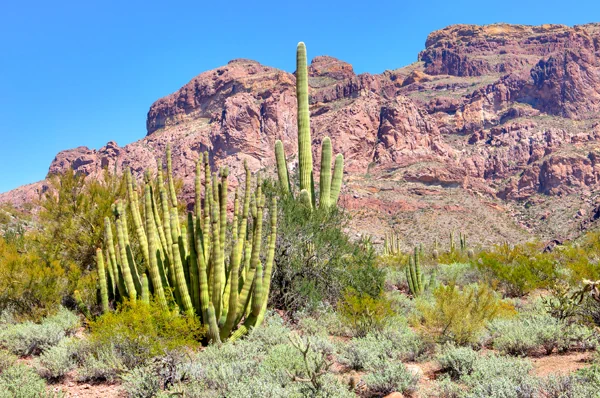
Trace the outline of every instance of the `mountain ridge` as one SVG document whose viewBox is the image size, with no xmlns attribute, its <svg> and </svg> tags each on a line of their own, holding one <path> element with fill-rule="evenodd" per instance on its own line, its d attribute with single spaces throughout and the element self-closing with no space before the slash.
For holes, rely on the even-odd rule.
<svg viewBox="0 0 600 398">
<path fill-rule="evenodd" d="M 331 137 L 335 152 L 342 152 L 346 159 L 346 184 L 341 201 L 353 214 L 352 230 L 380 236 L 392 229 L 405 236 L 407 244 L 444 237 L 452 230 L 461 230 L 482 236 L 481 245 L 534 238 L 566 240 L 593 226 L 599 209 L 600 167 L 597 148 L 600 132 L 600 24 L 594 23 L 572 27 L 561 25 L 453 25 L 431 33 L 417 63 L 378 74 L 355 74 L 350 64 L 325 55 L 314 57 L 309 67 L 311 126 L 316 145 L 326 135 Z M 234 175 L 241 175 L 241 164 L 245 159 L 253 170 L 264 168 L 273 172 L 275 139 L 283 140 L 287 154 L 296 153 L 295 75 L 245 59 L 236 59 L 221 67 L 201 73 L 175 92 L 154 102 L 147 113 L 147 136 L 122 148 L 112 141 L 97 151 L 82 147 L 60 152 L 49 167 L 49 176 L 69 168 L 94 177 L 106 166 L 120 170 L 129 165 L 139 178 L 144 168 L 155 169 L 155 161 L 169 141 L 173 144 L 174 172 L 190 186 L 198 151 L 210 150 L 215 166 L 228 165 Z M 0 195 L 0 202 L 26 203 L 46 189 L 44 181 Z"/>
</svg>

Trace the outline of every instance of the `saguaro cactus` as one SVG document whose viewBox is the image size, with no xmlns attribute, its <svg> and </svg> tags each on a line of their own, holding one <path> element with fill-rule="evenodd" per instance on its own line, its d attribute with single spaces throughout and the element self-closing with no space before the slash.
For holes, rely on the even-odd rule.
<svg viewBox="0 0 600 398">
<path fill-rule="evenodd" d="M 228 169 L 212 174 L 207 153 L 201 155 L 197 163 L 195 183 L 196 192 L 195 214 L 189 213 L 183 225 L 178 212 L 170 159 L 170 148 L 167 153 L 167 181 L 164 181 L 160 164 L 155 185 L 147 172 L 143 196 L 143 213 L 137 198 L 138 194 L 127 171 L 129 208 L 133 218 L 138 245 L 143 255 L 144 267 L 149 275 L 143 274 L 139 278 L 138 265 L 133 260 L 131 243 L 128 238 L 125 206 L 120 202 L 115 205 L 115 226 L 117 233 L 117 245 L 113 239 L 112 224 L 109 219 L 105 220 L 107 252 L 120 294 L 112 294 L 113 299 L 127 297 L 132 301 L 148 302 L 151 296 L 167 311 L 171 306 L 190 316 L 197 316 L 206 327 L 211 340 L 215 342 L 238 338 L 252 328 L 260 325 L 266 313 L 276 241 L 277 203 L 274 198 L 267 209 L 259 175 L 252 185 L 251 174 L 246 165 L 246 183 L 241 207 L 237 193 L 232 221 L 227 218 L 228 184 Z M 108 310 L 108 294 L 105 266 L 101 249 L 97 254 L 103 309 Z M 267 210 L 270 214 L 270 226 L 265 261 L 261 261 L 263 215 Z M 228 229 L 232 231 L 231 241 L 226 242 Z"/>
<path fill-rule="evenodd" d="M 308 93 L 308 79 L 306 49 L 304 43 L 300 42 L 297 48 L 296 88 L 297 102 L 298 145 L 299 177 L 300 182 L 299 193 L 299 200 L 303 203 L 310 203 L 311 209 L 317 206 L 314 183 L 312 151 L 312 142 L 310 126 L 309 98 Z M 322 142 L 321 155 L 321 163 L 319 187 L 319 207 L 326 208 L 337 205 L 342 184 L 344 162 L 342 154 L 336 155 L 333 174 L 331 170 L 332 148 L 330 137 L 325 137 Z M 291 185 L 289 179 L 285 154 L 282 142 L 278 139 L 275 144 L 275 150 L 279 182 L 284 194 L 291 194 Z"/>
</svg>

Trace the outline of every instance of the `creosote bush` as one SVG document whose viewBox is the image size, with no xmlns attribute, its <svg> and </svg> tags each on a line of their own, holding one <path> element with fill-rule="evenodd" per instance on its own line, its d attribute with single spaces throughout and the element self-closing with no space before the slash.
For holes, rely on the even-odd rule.
<svg viewBox="0 0 600 398">
<path fill-rule="evenodd" d="M 531 292 L 535 289 L 546 288 L 556 281 L 559 276 L 557 264 L 550 254 L 543 253 L 540 244 L 530 244 L 510 246 L 506 244 L 497 246 L 492 251 L 480 253 L 479 257 L 475 260 L 478 267 L 485 277 L 492 282 L 498 282 L 508 296 L 519 297 Z"/>
<path fill-rule="evenodd" d="M 92 349 L 100 357 L 105 350 L 114 350 L 114 355 L 126 368 L 133 369 L 151 358 L 162 354 L 167 351 L 182 348 L 196 348 L 206 331 L 194 317 L 181 316 L 169 311 L 164 311 L 160 305 L 152 301 L 148 304 L 139 302 L 135 304 L 125 301 L 120 307 L 118 311 L 104 314 L 89 324 L 90 332 L 89 339 Z"/>
<path fill-rule="evenodd" d="M 338 303 L 338 310 L 344 321 L 353 331 L 355 336 L 362 337 L 371 332 L 382 331 L 389 319 L 393 314 L 390 303 L 384 295 L 374 298 L 366 294 L 360 294 L 353 290 L 347 290 Z"/>
<path fill-rule="evenodd" d="M 487 323 L 495 318 L 515 313 L 513 307 L 502 301 L 494 291 L 486 285 L 469 285 L 460 290 L 454 283 L 446 286 L 439 286 L 433 293 L 433 302 L 422 300 L 417 303 L 417 307 L 420 312 L 412 321 L 425 338 L 442 343 L 447 342 L 452 342 L 459 345 L 476 345 L 479 341 Z"/>
<path fill-rule="evenodd" d="M 45 261 L 32 249 L 28 249 L 24 252 L 16 245 L 0 237 L 0 312 L 10 310 L 22 320 L 27 319 L 38 321 L 44 316 L 56 310 L 62 299 L 67 293 L 68 284 L 64 270 L 59 261 Z"/>
</svg>

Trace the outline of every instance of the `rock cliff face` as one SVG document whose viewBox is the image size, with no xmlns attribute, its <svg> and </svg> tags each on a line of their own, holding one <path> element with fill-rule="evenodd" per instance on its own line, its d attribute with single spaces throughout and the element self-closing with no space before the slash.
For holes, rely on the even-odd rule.
<svg viewBox="0 0 600 398">
<path fill-rule="evenodd" d="M 456 25 L 431 33 L 417 63 L 377 75 L 355 74 L 350 64 L 327 56 L 314 57 L 309 68 L 311 124 L 316 145 L 327 135 L 332 139 L 334 152 L 342 152 L 346 159 L 346 184 L 341 201 L 355 213 L 353 227 L 359 231 L 381 236 L 389 226 L 406 235 L 407 244 L 446 235 L 453 229 L 470 231 L 485 243 L 529 238 L 534 234 L 546 238 L 574 236 L 580 229 L 594 224 L 584 214 L 598 214 L 596 197 L 600 189 L 600 23 L 571 27 L 560 25 L 529 26 L 498 24 L 486 26 Z M 69 167 L 94 178 L 106 167 L 120 169 L 129 165 L 139 176 L 144 168 L 152 168 L 168 142 L 173 144 L 174 171 L 190 187 L 199 150 L 212 152 L 214 166 L 229 165 L 233 176 L 241 174 L 242 161 L 247 160 L 251 168 L 273 170 L 275 139 L 282 139 L 293 169 L 296 146 L 296 106 L 294 74 L 239 58 L 218 69 L 202 73 L 174 93 L 153 103 L 147 115 L 147 137 L 121 148 L 113 141 L 97 151 L 82 147 L 61 152 L 51 164 L 49 174 L 59 173 Z M 0 201 L 22 202 L 44 188 L 43 182 L 0 195 Z"/>
</svg>

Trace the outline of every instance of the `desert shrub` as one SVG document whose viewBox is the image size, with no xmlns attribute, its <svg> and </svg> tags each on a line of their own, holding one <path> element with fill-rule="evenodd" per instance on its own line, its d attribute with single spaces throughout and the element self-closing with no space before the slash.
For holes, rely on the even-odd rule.
<svg viewBox="0 0 600 398">
<path fill-rule="evenodd" d="M 39 257 L 33 249 L 19 250 L 17 245 L 7 242 L 4 238 L 0 238 L 0 312 L 11 310 L 22 320 L 26 319 L 36 321 L 56 310 L 67 291 L 68 282 L 63 268 L 58 261 L 46 261 Z"/>
<path fill-rule="evenodd" d="M 464 388 L 460 385 L 452 381 L 448 375 L 443 375 L 436 379 L 435 384 L 428 390 L 424 391 L 423 396 L 429 398 L 461 398 L 464 394 Z"/>
<path fill-rule="evenodd" d="M 414 314 L 416 307 L 415 301 L 411 297 L 396 290 L 391 290 L 393 291 L 386 292 L 387 297 L 390 302 L 393 311 L 398 314 L 403 314 L 408 317 Z"/>
<path fill-rule="evenodd" d="M 442 351 L 436 358 L 441 367 L 441 370 L 448 373 L 452 379 L 456 380 L 472 373 L 474 368 L 474 365 L 478 357 L 478 353 L 469 347 L 456 347 L 452 345 L 445 345 L 442 350 Z"/>
<path fill-rule="evenodd" d="M 304 314 L 300 313 L 298 318 L 296 327 L 298 331 L 299 331 L 306 335 L 313 336 L 327 336 L 329 333 L 326 325 L 321 321 L 314 315 L 309 315 L 303 316 Z"/>
<path fill-rule="evenodd" d="M 570 374 L 568 375 L 564 375 L 550 376 L 541 382 L 539 388 L 542 396 L 546 398 L 585 398 L 597 396 L 599 386 L 589 382 L 590 381 L 578 374 Z"/>
<path fill-rule="evenodd" d="M 598 341 L 591 329 L 582 325 L 574 324 L 569 324 L 544 312 L 524 313 L 520 316 L 512 319 L 496 320 L 489 325 L 493 341 L 493 347 L 501 352 L 512 355 L 524 356 L 536 350 L 543 350 L 547 355 L 556 349 L 561 352 L 571 349 L 590 349 L 595 347 Z"/>
<path fill-rule="evenodd" d="M 121 376 L 123 388 L 130 398 L 150 398 L 155 396 L 160 389 L 160 380 L 152 367 L 147 366 L 145 367 L 138 367 L 133 369 Z"/>
<path fill-rule="evenodd" d="M 127 370 L 121 359 L 117 354 L 113 346 L 104 346 L 96 347 L 88 344 L 87 347 L 80 349 L 79 366 L 77 370 L 77 379 L 80 381 L 105 381 L 112 382 L 118 378 L 119 374 L 123 373 Z"/>
<path fill-rule="evenodd" d="M 39 324 L 28 321 L 23 323 L 11 324 L 0 330 L 0 344 L 15 354 L 23 356 L 35 354 L 38 354 L 56 345 L 67 336 L 73 333 L 79 324 L 79 318 L 69 311 L 61 307 L 55 315 L 46 318 Z"/>
<path fill-rule="evenodd" d="M 529 361 L 507 357 L 492 355 L 479 356 L 473 364 L 473 369 L 471 373 L 460 378 L 460 381 L 469 387 L 469 392 L 464 396 L 471 398 L 482 398 L 486 397 L 501 398 L 507 397 L 530 398 L 535 397 L 536 389 L 536 383 L 532 376 L 527 373 L 533 368 Z"/>
<path fill-rule="evenodd" d="M 557 264 L 550 254 L 543 253 L 539 244 L 527 243 L 529 244 L 511 246 L 507 245 L 496 246 L 494 250 L 480 253 L 476 263 L 481 272 L 490 282 L 499 284 L 509 296 L 522 296 L 536 289 L 549 287 L 559 276 Z"/>
<path fill-rule="evenodd" d="M 440 263 L 437 267 L 437 279 L 440 284 L 448 284 L 453 283 L 459 286 L 463 286 L 475 283 L 481 280 L 481 274 L 477 267 L 474 267 L 470 262 L 455 263 L 446 264 Z"/>
<path fill-rule="evenodd" d="M 564 246 L 557 250 L 554 254 L 558 261 L 566 267 L 569 271 L 569 280 L 571 284 L 578 285 L 582 279 L 596 280 L 600 279 L 600 270 L 598 266 L 598 261 L 600 253 L 600 246 L 599 242 L 600 234 L 596 231 L 591 231 L 586 233 L 578 243 L 573 243 Z"/>
<path fill-rule="evenodd" d="M 339 354 L 338 358 L 339 362 L 355 370 L 365 370 L 375 369 L 388 359 L 388 354 L 393 351 L 392 341 L 370 334 L 364 337 L 355 338 L 348 342 L 343 344 L 339 348 Z"/>
<path fill-rule="evenodd" d="M 260 364 L 260 373 L 273 379 L 280 385 L 284 387 L 292 383 L 295 376 L 304 379 L 308 377 L 304 364 L 303 358 L 300 352 L 290 344 L 282 344 L 272 348 Z"/>
<path fill-rule="evenodd" d="M 46 384 L 42 378 L 32 369 L 22 364 L 16 364 L 5 369 L 0 375 L 0 398 L 34 398 L 50 397 L 53 395 L 46 391 Z"/>
<path fill-rule="evenodd" d="M 0 373 L 2 372 L 9 367 L 15 364 L 18 358 L 13 354 L 7 350 L 1 349 L 0 350 Z"/>
<path fill-rule="evenodd" d="M 143 364 L 147 360 L 171 350 L 188 347 L 197 347 L 204 334 L 204 330 L 196 319 L 178 315 L 171 312 L 162 310 L 159 305 L 153 302 L 149 304 L 131 304 L 126 302 L 115 312 L 108 312 L 90 323 L 90 333 L 89 340 L 94 348 L 107 347 L 114 350 L 116 355 L 127 368 L 132 369 Z"/>
<path fill-rule="evenodd" d="M 49 380 L 54 381 L 62 378 L 76 366 L 76 343 L 71 339 L 64 339 L 55 346 L 52 347 L 41 354 L 37 361 L 36 365 L 39 375 Z"/>
<path fill-rule="evenodd" d="M 394 314 L 391 308 L 391 304 L 383 294 L 375 298 L 367 294 L 361 294 L 352 289 L 348 289 L 345 293 L 338 304 L 338 310 L 341 315 L 342 319 L 351 329 L 355 336 L 362 337 L 371 332 L 381 331 L 385 326 L 389 317 Z"/>
<path fill-rule="evenodd" d="M 315 328 L 312 329 L 316 332 L 318 330 L 322 333 L 337 336 L 344 336 L 349 337 L 353 335 L 353 332 L 343 319 L 339 312 L 335 310 L 331 305 L 324 304 L 310 311 L 302 310 L 293 314 L 293 318 L 297 321 L 299 330 L 307 331 L 311 329 L 305 329 L 309 326 L 305 324 L 305 320 L 310 323 L 312 322 Z"/>
<path fill-rule="evenodd" d="M 391 349 L 387 353 L 388 357 L 404 361 L 414 361 L 418 359 L 428 352 L 432 347 L 423 340 L 420 335 L 410 328 L 408 326 L 405 319 L 397 316 L 390 319 L 389 324 L 381 331 L 375 334 L 380 340 L 389 341 Z"/>
<path fill-rule="evenodd" d="M 385 362 L 378 369 L 363 378 L 370 392 L 381 396 L 389 394 L 393 392 L 399 392 L 403 394 L 411 394 L 416 390 L 416 386 L 419 380 L 419 376 L 409 371 L 404 364 L 397 362 Z"/>
<path fill-rule="evenodd" d="M 335 307 L 346 288 L 353 288 L 359 293 L 378 297 L 383 289 L 385 281 L 385 270 L 377 266 L 375 252 L 368 242 L 353 243 L 344 232 L 349 216 L 338 208 L 328 210 L 318 209 L 312 211 L 304 206 L 298 201 L 288 196 L 282 196 L 278 206 L 278 229 L 275 259 L 277 265 L 272 278 L 270 302 L 274 307 L 291 311 L 297 311 L 305 308 L 312 310 L 324 302 Z M 277 195 L 277 189 L 272 182 L 267 180 L 263 190 L 269 195 Z"/>
<path fill-rule="evenodd" d="M 289 335 L 291 331 L 284 323 L 284 321 L 280 315 L 270 311 L 266 316 L 260 328 L 256 328 L 251 331 L 245 340 L 267 348 L 271 346 L 275 346 L 281 344 L 287 344 L 289 341 Z"/>
<path fill-rule="evenodd" d="M 579 321 L 584 320 L 584 318 L 580 303 L 578 299 L 574 294 L 575 292 L 567 282 L 559 281 L 549 288 L 550 294 L 542 298 L 542 302 L 545 310 L 553 317 L 563 321 Z"/>
<path fill-rule="evenodd" d="M 505 303 L 487 285 L 472 285 L 459 289 L 454 283 L 446 286 L 439 286 L 433 293 L 433 302 L 422 300 L 417 304 L 420 314 L 414 321 L 417 327 L 425 338 L 439 342 L 453 342 L 459 345 L 476 344 L 479 340 L 487 322 L 511 312 L 513 308 Z"/>
<path fill-rule="evenodd" d="M 86 179 L 85 175 L 76 173 L 69 168 L 65 173 L 51 176 L 49 187 L 40 203 L 41 209 L 39 215 L 40 222 L 44 227 L 37 238 L 41 250 L 47 258 L 76 265 L 70 271 L 77 266 L 82 270 L 91 270 L 94 266 L 95 251 L 99 243 L 103 241 L 103 233 L 104 217 L 111 215 L 111 207 L 117 198 L 122 197 L 126 189 L 123 178 L 118 177 L 107 171 L 102 179 Z"/>
</svg>

